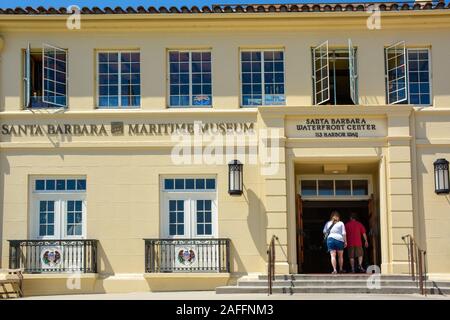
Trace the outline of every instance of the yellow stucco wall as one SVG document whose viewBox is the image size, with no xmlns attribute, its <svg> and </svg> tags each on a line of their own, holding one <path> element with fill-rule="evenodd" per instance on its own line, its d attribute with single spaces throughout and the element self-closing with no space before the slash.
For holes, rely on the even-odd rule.
<svg viewBox="0 0 450 320">
<path fill-rule="evenodd" d="M 82 19 L 82 30 L 66 31 L 64 18 L 0 17 L 0 35 L 5 42 L 0 57 L 0 123 L 16 124 L 83 123 L 108 124 L 113 121 L 156 123 L 204 121 L 237 122 L 256 122 L 256 128 L 272 128 L 280 130 L 279 169 L 273 176 L 262 176 L 259 165 L 245 165 L 243 197 L 230 197 L 227 192 L 227 165 L 173 165 L 169 154 L 174 143 L 169 136 L 100 137 L 70 136 L 1 136 L 0 149 L 1 181 L 0 214 L 2 247 L 0 256 L 2 268 L 8 265 L 8 239 L 26 239 L 29 235 L 29 182 L 34 175 L 81 175 L 87 177 L 87 238 L 99 239 L 99 277 L 84 279 L 86 291 L 132 291 L 180 288 L 191 289 L 213 288 L 230 280 L 228 274 L 214 279 L 161 276 L 127 278 L 127 274 L 142 275 L 144 271 L 144 238 L 158 238 L 160 234 L 160 177 L 164 175 L 216 175 L 218 184 L 219 237 L 232 239 L 231 274 L 262 273 L 266 268 L 266 246 L 272 235 L 277 234 L 277 273 L 296 272 L 295 221 L 295 167 L 304 163 L 370 163 L 379 170 L 367 172 L 376 177 L 382 248 L 382 271 L 388 273 L 407 272 L 407 251 L 400 237 L 411 232 L 428 252 L 429 273 L 450 274 L 450 197 L 434 194 L 433 162 L 440 157 L 450 159 L 450 89 L 448 84 L 450 41 L 450 20 L 448 10 L 444 13 L 387 13 L 382 16 L 382 30 L 368 30 L 365 25 L 368 14 L 358 13 L 283 15 L 261 15 L 206 18 L 194 15 L 181 19 L 172 15 L 154 18 L 116 16 L 114 21 L 105 17 L 93 17 Z M 34 49 L 45 43 L 69 49 L 69 108 L 62 112 L 22 110 L 22 51 L 29 42 Z M 385 105 L 384 47 L 402 40 L 406 41 L 407 46 L 431 48 L 433 106 L 425 108 Z M 359 106 L 312 106 L 311 47 L 329 39 L 330 46 L 346 46 L 349 37 L 358 49 Z M 96 110 L 95 52 L 100 49 L 140 49 L 142 106 L 137 110 Z M 213 108 L 205 110 L 176 110 L 167 108 L 167 49 L 212 49 Z M 286 107 L 240 108 L 239 52 L 241 48 L 282 48 L 285 53 L 285 73 Z M 312 117 L 355 117 L 381 118 L 387 129 L 383 136 L 354 139 L 305 139 L 288 135 L 288 121 Z M 40 278 L 27 278 L 30 294 L 40 293 Z M 62 292 L 62 278 L 52 279 L 56 292 Z"/>
</svg>

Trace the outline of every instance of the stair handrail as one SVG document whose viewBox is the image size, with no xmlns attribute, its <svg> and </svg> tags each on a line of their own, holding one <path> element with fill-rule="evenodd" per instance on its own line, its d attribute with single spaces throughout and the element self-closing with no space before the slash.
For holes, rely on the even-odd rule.
<svg viewBox="0 0 450 320">
<path fill-rule="evenodd" d="M 275 281 L 275 260 L 276 256 L 275 251 L 275 241 L 279 239 L 276 235 L 272 235 L 271 241 L 270 241 L 267 252 L 268 258 L 268 275 L 267 273 L 268 281 L 268 295 L 271 295 L 273 292 L 273 281 Z"/>
<path fill-rule="evenodd" d="M 411 276 L 413 281 L 418 283 L 420 290 L 420 294 L 425 295 L 427 290 L 426 286 L 427 276 L 427 252 L 420 247 L 417 243 L 414 238 L 410 233 L 401 237 L 405 243 L 408 249 L 408 256 L 409 272 Z"/>
</svg>

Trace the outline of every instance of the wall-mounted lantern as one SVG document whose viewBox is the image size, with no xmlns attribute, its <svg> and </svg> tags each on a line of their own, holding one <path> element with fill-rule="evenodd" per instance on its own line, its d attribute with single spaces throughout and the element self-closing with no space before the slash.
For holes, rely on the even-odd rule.
<svg viewBox="0 0 450 320">
<path fill-rule="evenodd" d="M 434 163 L 435 190 L 436 194 L 449 194 L 450 192 L 449 182 L 450 178 L 449 173 L 449 163 L 450 162 L 445 159 L 441 158 L 442 159 L 437 159 Z"/>
<path fill-rule="evenodd" d="M 229 189 L 228 191 L 230 195 L 242 195 L 243 191 L 243 165 L 240 161 L 236 160 L 234 160 L 229 163 Z"/>
</svg>

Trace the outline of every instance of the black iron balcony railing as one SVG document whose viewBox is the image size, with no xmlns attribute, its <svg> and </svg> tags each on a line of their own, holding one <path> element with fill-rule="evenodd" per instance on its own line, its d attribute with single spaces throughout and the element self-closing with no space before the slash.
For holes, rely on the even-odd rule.
<svg viewBox="0 0 450 320">
<path fill-rule="evenodd" d="M 22 269 L 24 273 L 82 273 L 97 273 L 97 248 L 98 240 L 69 240 L 10 240 L 9 257 L 9 269 Z"/>
<path fill-rule="evenodd" d="M 230 272 L 230 239 L 145 239 L 145 271 L 148 273 L 180 273 L 184 272 L 199 273 L 226 273 Z"/>
</svg>

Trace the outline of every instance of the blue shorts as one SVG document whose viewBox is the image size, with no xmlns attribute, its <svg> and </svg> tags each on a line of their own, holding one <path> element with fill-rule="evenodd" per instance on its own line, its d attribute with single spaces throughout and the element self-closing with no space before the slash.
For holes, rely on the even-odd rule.
<svg viewBox="0 0 450 320">
<path fill-rule="evenodd" d="M 344 243 L 343 241 L 339 241 L 333 238 L 329 237 L 327 239 L 327 243 L 328 251 L 336 250 L 340 251 L 344 250 Z"/>
</svg>

